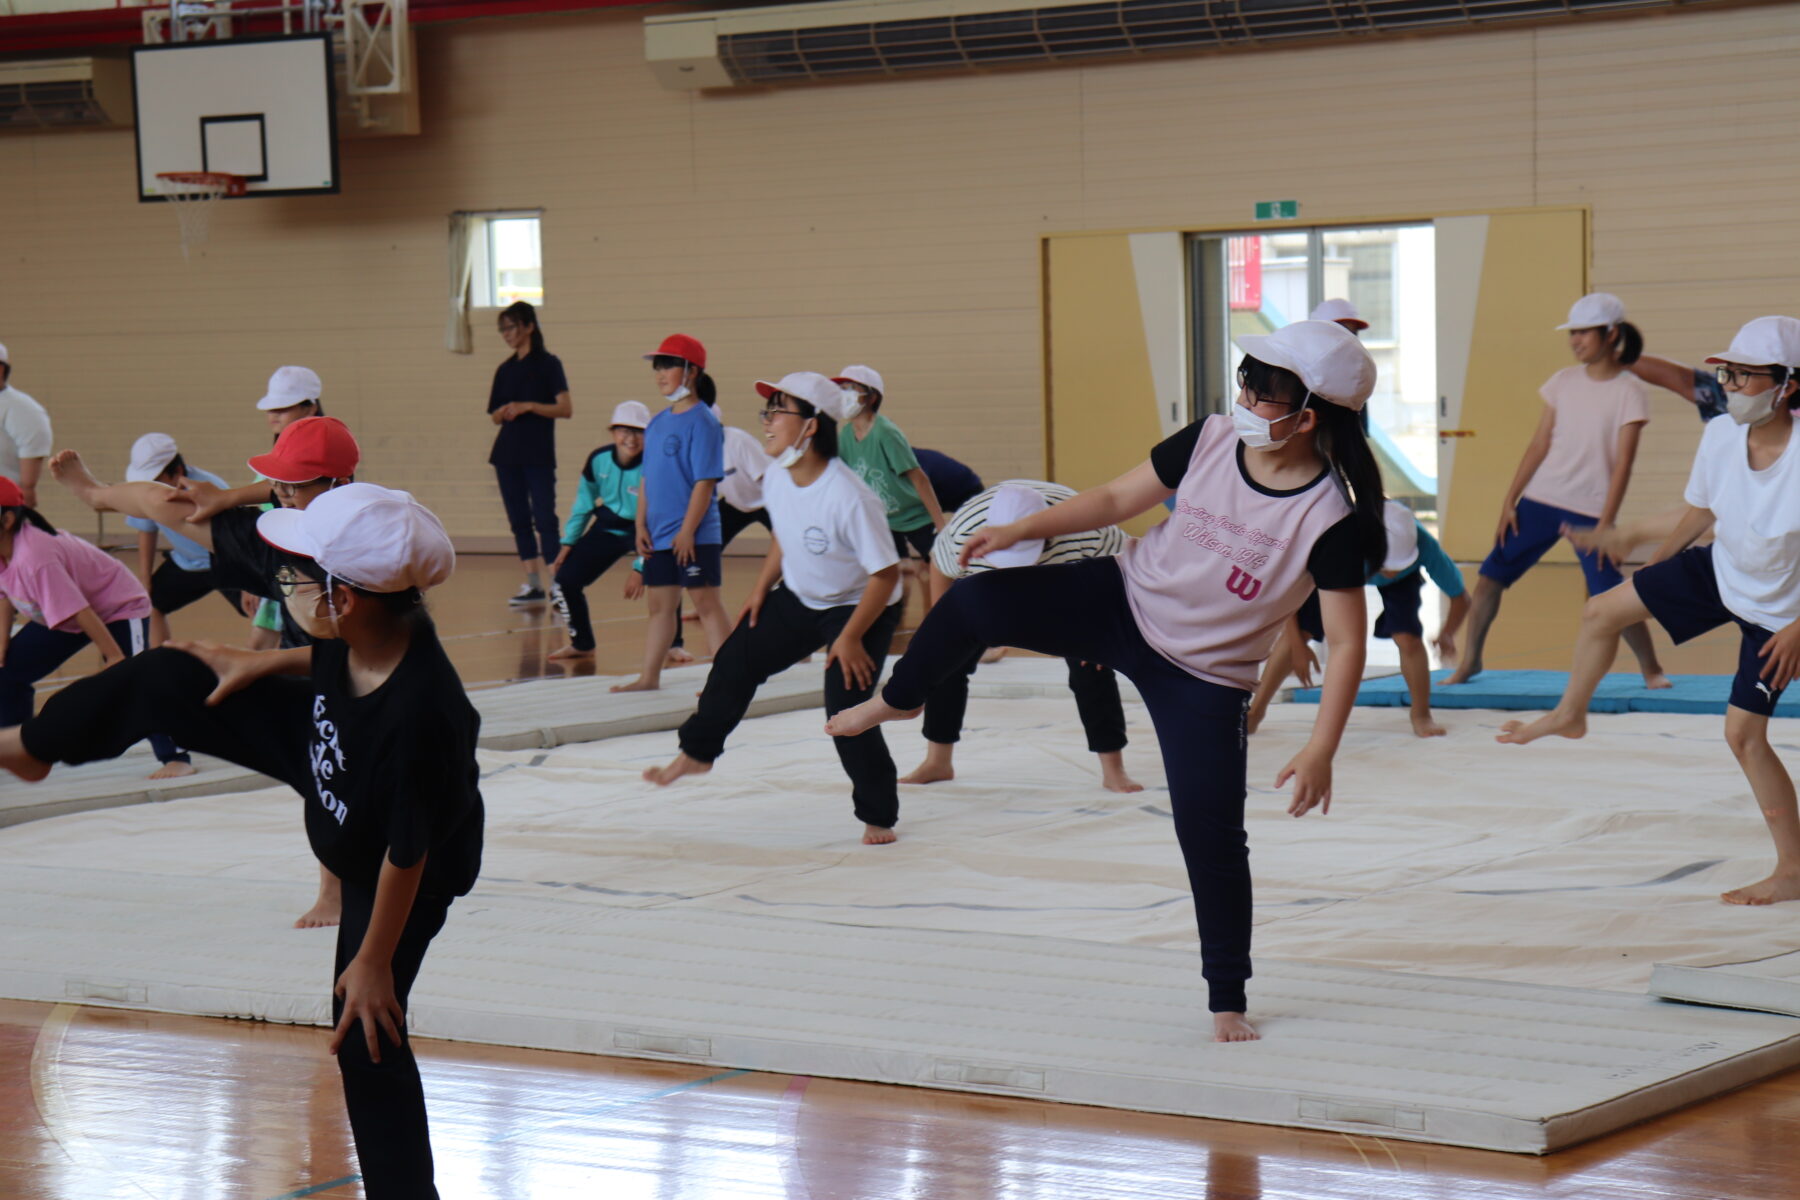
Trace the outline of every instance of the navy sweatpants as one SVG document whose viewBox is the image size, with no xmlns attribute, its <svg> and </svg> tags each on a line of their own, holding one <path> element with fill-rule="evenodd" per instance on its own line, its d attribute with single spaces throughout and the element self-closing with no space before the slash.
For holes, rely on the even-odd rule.
<svg viewBox="0 0 1800 1200">
<path fill-rule="evenodd" d="M 1070 658 L 1066 660 L 1069 671 L 1068 680 L 1086 736 L 1088 749 L 1095 754 L 1119 752 L 1127 745 L 1125 718 L 1115 672 L 1111 667 Z M 960 739 L 968 700 L 970 680 L 979 665 L 985 647 L 970 658 L 966 664 L 932 689 L 926 702 L 921 731 L 926 740 L 936 744 L 956 744 Z"/>
<path fill-rule="evenodd" d="M 1176 835 L 1185 860 L 1196 911 L 1211 1012 L 1245 1012 L 1245 983 L 1250 976 L 1251 886 L 1244 818 L 1246 791 L 1246 740 L 1244 720 L 1250 693 L 1199 679 L 1171 663 L 1146 642 L 1132 617 L 1118 563 L 1108 556 L 1074 563 L 992 571 L 958 580 L 928 614 L 881 692 L 886 703 L 906 711 L 923 707 L 934 688 L 964 668 L 970 656 L 989 645 L 1004 645 L 1112 667 L 1136 684 L 1156 728 L 1169 785 Z"/>
<path fill-rule="evenodd" d="M 54 630 L 32 621 L 14 632 L 0 668 L 0 729 L 23 724 L 32 717 L 35 697 L 34 686 L 91 643 L 86 634 Z M 149 650 L 149 617 L 113 621 L 106 626 L 125 655 L 134 656 Z M 190 762 L 192 757 L 167 736 L 159 733 L 149 736 L 152 749 L 160 763 Z"/>
<path fill-rule="evenodd" d="M 560 548 L 560 529 L 555 512 L 555 466 L 494 465 L 494 469 L 511 532 L 514 537 L 518 557 L 523 561 L 541 557 L 548 563 L 555 558 Z"/>
</svg>

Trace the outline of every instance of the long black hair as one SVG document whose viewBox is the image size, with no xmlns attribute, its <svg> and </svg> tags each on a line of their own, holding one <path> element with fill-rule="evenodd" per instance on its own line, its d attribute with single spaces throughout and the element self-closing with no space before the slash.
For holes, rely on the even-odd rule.
<svg viewBox="0 0 1800 1200">
<path fill-rule="evenodd" d="M 14 526 L 15 533 L 25 525 L 29 524 L 52 536 L 58 535 L 55 527 L 33 508 L 24 504 L 0 509 L 0 515 L 11 513 L 17 516 Z"/>
<path fill-rule="evenodd" d="M 1370 574 L 1378 571 L 1387 556 L 1387 537 L 1384 513 L 1385 499 L 1379 469 L 1364 431 L 1362 413 L 1318 396 L 1308 396 L 1308 389 L 1296 373 L 1246 356 L 1239 372 L 1243 387 L 1253 395 L 1296 406 L 1304 402 L 1316 414 L 1315 445 L 1345 489 L 1351 501 L 1360 551 Z"/>
<path fill-rule="evenodd" d="M 1610 346 L 1615 346 L 1615 352 L 1620 365 L 1629 366 L 1637 362 L 1643 353 L 1644 341 L 1641 331 L 1630 322 L 1620 320 L 1605 336 L 1605 341 Z"/>
<path fill-rule="evenodd" d="M 535 308 L 528 302 L 520 300 L 513 303 L 500 312 L 498 320 L 511 320 L 514 324 L 531 326 L 531 347 L 530 354 L 541 354 L 546 352 L 543 334 Z"/>
<path fill-rule="evenodd" d="M 810 444 L 827 461 L 838 456 L 838 423 L 834 418 L 820 411 L 809 402 L 790 393 L 781 393 L 793 401 L 797 406 L 803 418 L 816 420 L 817 430 Z"/>
</svg>

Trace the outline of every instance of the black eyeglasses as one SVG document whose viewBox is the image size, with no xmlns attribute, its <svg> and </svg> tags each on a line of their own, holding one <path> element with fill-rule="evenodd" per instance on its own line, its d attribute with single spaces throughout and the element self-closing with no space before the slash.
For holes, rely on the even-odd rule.
<svg viewBox="0 0 1800 1200">
<path fill-rule="evenodd" d="M 760 420 L 765 424 L 772 422 L 778 415 L 788 415 L 805 416 L 798 411 L 773 405 L 762 410 L 759 414 Z"/>
<path fill-rule="evenodd" d="M 1721 386 L 1736 386 L 1740 388 L 1748 385 L 1749 380 L 1756 378 L 1775 378 L 1773 371 L 1757 371 L 1744 367 L 1735 367 L 1727 365 L 1720 365 L 1715 368 L 1715 377 Z"/>
<path fill-rule="evenodd" d="M 331 481 L 326 477 L 321 477 L 300 483 L 271 482 L 271 491 L 277 496 L 284 499 L 293 499 L 304 489 L 316 487 L 322 484 L 327 484 Z"/>
<path fill-rule="evenodd" d="M 323 589 L 323 584 L 306 576 L 290 567 L 278 568 L 275 578 L 275 584 L 284 597 L 293 597 L 301 586 L 311 586 Z"/>
</svg>

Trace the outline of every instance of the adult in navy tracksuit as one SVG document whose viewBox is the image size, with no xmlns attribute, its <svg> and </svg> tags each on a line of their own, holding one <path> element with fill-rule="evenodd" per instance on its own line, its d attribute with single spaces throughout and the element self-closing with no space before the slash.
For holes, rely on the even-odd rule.
<svg viewBox="0 0 1800 1200">
<path fill-rule="evenodd" d="M 548 599 L 544 584 L 545 562 L 555 558 L 560 546 L 558 522 L 555 513 L 555 467 L 554 420 L 572 416 L 572 401 L 561 360 L 547 352 L 533 305 L 520 300 L 500 312 L 497 328 L 512 355 L 496 369 L 487 408 L 490 418 L 499 427 L 490 456 L 525 577 L 523 586 L 508 602 L 517 605 L 538 604 Z"/>
</svg>

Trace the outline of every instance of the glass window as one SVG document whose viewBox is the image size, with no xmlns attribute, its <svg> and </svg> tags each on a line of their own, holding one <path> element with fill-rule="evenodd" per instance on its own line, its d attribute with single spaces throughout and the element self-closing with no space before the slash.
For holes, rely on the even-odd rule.
<svg viewBox="0 0 1800 1200">
<path fill-rule="evenodd" d="M 476 214 L 482 225 L 472 247 L 474 259 L 471 277 L 471 306 L 479 308 L 501 308 L 521 300 L 541 307 L 544 301 L 541 215 L 534 213 L 505 212 Z"/>
</svg>

